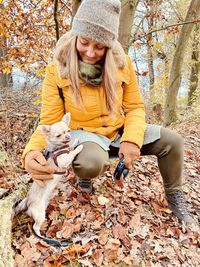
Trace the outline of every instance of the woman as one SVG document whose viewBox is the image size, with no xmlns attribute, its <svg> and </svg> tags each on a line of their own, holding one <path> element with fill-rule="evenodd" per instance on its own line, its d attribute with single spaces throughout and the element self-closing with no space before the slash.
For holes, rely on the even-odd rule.
<svg viewBox="0 0 200 267">
<path fill-rule="evenodd" d="M 91 179 L 99 176 L 108 166 L 109 155 L 124 157 L 126 167 L 130 169 L 134 161 L 141 155 L 156 155 L 158 159 L 158 165 L 163 179 L 165 191 L 169 206 L 176 216 L 187 223 L 192 223 L 193 220 L 186 208 L 182 191 L 183 145 L 181 137 L 170 130 L 154 125 L 145 125 L 144 105 L 139 92 L 136 76 L 129 58 L 125 55 L 121 45 L 117 42 L 120 10 L 120 0 L 84 0 L 80 6 L 73 22 L 71 31 L 66 34 L 58 41 L 54 61 L 47 66 L 42 92 L 42 108 L 40 118 L 40 124 L 52 124 L 60 120 L 66 111 L 71 113 L 71 121 L 72 137 L 80 140 L 84 147 L 73 163 L 73 169 L 79 180 L 79 185 L 82 191 L 91 192 L 92 186 Z M 42 181 L 53 178 L 51 174 L 56 170 L 49 166 L 40 151 L 46 146 L 45 140 L 39 129 L 36 129 L 25 149 L 22 157 L 26 169 L 32 176 L 35 181 L 42 185 Z M 58 88 L 62 88 L 64 103 L 60 97 Z"/>
</svg>

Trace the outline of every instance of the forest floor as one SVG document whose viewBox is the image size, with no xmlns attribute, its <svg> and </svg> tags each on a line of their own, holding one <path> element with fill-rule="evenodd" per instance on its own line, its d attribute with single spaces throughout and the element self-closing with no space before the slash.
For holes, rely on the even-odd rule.
<svg viewBox="0 0 200 267">
<path fill-rule="evenodd" d="M 95 193 L 89 197 L 85 203 L 81 202 L 78 197 L 79 193 L 75 185 L 75 178 L 72 171 L 69 176 L 65 177 L 54 192 L 54 196 L 50 201 L 46 213 L 46 220 L 43 225 L 41 231 L 46 237 L 61 240 L 65 239 L 80 240 L 82 242 L 66 247 L 53 247 L 35 237 L 32 231 L 33 220 L 23 213 L 13 219 L 13 228 L 12 245 L 15 255 L 15 266 L 19 267 L 46 266 L 44 267 L 65 266 L 77 267 L 86 266 L 118 266 L 123 267 L 127 266 L 152 267 L 164 266 L 169 267 L 175 266 L 192 267 L 200 266 L 200 233 L 198 227 L 189 228 L 182 224 L 176 219 L 168 208 L 164 195 L 161 176 L 158 170 L 156 159 L 152 157 L 142 157 L 136 161 L 134 167 L 124 181 L 116 183 L 113 179 L 112 174 L 118 160 L 113 160 L 110 170 L 94 181 Z M 25 173 L 20 164 L 20 156 L 29 137 L 36 120 L 35 110 L 23 109 L 19 104 L 19 112 L 13 102 L 14 109 L 10 106 L 9 110 L 1 114 L 0 127 L 0 134 L 6 138 L 1 140 L 0 155 L 0 187 L 10 191 L 15 190 L 21 181 L 20 176 Z M 184 120 L 170 127 L 175 130 L 183 136 L 185 145 L 184 158 L 184 184 L 183 188 L 189 209 L 195 219 L 200 223 L 200 120 L 198 116 L 191 118 L 186 116 Z"/>
</svg>

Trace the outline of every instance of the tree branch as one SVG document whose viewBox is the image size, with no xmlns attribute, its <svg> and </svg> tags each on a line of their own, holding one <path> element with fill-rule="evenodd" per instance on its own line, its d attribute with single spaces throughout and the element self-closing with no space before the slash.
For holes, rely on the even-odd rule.
<svg viewBox="0 0 200 267">
<path fill-rule="evenodd" d="M 58 7 L 58 0 L 55 0 L 54 9 L 54 20 L 55 22 L 56 36 L 57 41 L 59 38 L 59 29 L 58 16 L 57 17 L 58 13 L 57 15 Z"/>
<path fill-rule="evenodd" d="M 184 24 L 196 23 L 200 23 L 200 19 L 198 19 L 196 20 L 183 22 L 169 25 L 165 27 L 158 29 L 153 30 L 149 32 L 148 33 L 141 36 L 137 38 L 132 38 L 130 42 L 131 43 L 135 42 L 136 41 L 146 37 L 152 34 L 152 33 L 162 31 L 172 27 L 186 25 Z"/>
</svg>

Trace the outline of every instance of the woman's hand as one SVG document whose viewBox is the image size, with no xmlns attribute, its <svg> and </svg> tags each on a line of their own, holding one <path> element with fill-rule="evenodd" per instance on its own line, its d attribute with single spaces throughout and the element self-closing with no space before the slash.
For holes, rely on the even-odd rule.
<svg viewBox="0 0 200 267">
<path fill-rule="evenodd" d="M 120 158 L 124 157 L 125 161 L 125 167 L 129 169 L 131 169 L 133 162 L 140 157 L 140 149 L 136 144 L 129 142 L 125 141 L 120 144 L 120 148 L 118 154 Z"/>
<path fill-rule="evenodd" d="M 47 161 L 44 157 L 42 153 L 39 151 L 31 151 L 26 155 L 25 160 L 25 167 L 26 171 L 30 174 L 32 178 L 38 185 L 42 187 L 44 186 L 44 182 L 45 180 L 49 180 L 53 178 L 53 176 L 52 174 L 56 171 L 54 167 L 50 166 Z"/>
</svg>

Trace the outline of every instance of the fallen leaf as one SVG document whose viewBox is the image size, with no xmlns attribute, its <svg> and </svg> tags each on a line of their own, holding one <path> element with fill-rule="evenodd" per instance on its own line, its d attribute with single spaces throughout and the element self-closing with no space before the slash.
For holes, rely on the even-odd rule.
<svg viewBox="0 0 200 267">
<path fill-rule="evenodd" d="M 98 196 L 98 203 L 101 205 L 107 205 L 105 204 L 109 203 L 109 199 L 105 197 L 101 196 Z"/>
<path fill-rule="evenodd" d="M 139 213 L 136 213 L 131 219 L 129 222 L 129 226 L 133 229 L 135 229 L 139 226 L 141 219 L 141 217 Z"/>
<path fill-rule="evenodd" d="M 110 231 L 108 229 L 104 228 L 102 229 L 101 229 L 99 234 L 98 241 L 101 245 L 105 245 L 107 243 Z"/>
<path fill-rule="evenodd" d="M 63 238 L 67 239 L 67 238 L 71 237 L 71 236 L 74 231 L 74 225 L 70 223 L 67 221 L 66 220 L 63 224 L 62 229 L 56 233 L 56 237 L 59 238 Z"/>
<path fill-rule="evenodd" d="M 131 238 L 129 237 L 127 229 L 122 226 L 123 225 L 118 224 L 114 226 L 113 225 L 112 231 L 113 229 L 113 235 L 116 239 L 120 239 L 125 247 L 128 248 L 130 248 L 131 244 Z"/>
<path fill-rule="evenodd" d="M 60 267 L 62 264 L 62 256 L 58 254 L 54 254 L 50 256 L 43 262 L 43 266 L 46 267 Z"/>
<path fill-rule="evenodd" d="M 78 254 L 80 256 L 81 256 L 85 254 L 86 254 L 90 247 L 89 245 L 88 247 L 88 244 L 84 246 L 83 246 L 79 244 L 76 244 L 69 246 L 63 249 L 63 256 L 68 259 L 76 259 Z"/>
<path fill-rule="evenodd" d="M 93 254 L 92 257 L 94 261 L 97 266 L 102 266 L 104 256 L 103 253 L 104 250 L 102 249 L 96 249 Z"/>
<path fill-rule="evenodd" d="M 83 265 L 80 266 L 84 266 L 93 267 L 93 264 L 87 259 L 79 259 L 79 261 L 77 261 Z"/>
</svg>

